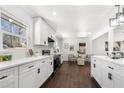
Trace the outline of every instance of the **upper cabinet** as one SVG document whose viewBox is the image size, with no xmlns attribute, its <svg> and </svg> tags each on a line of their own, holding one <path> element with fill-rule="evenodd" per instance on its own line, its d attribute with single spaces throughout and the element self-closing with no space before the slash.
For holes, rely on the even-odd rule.
<svg viewBox="0 0 124 93">
<path fill-rule="evenodd" d="M 51 37 L 53 38 L 55 33 L 54 32 L 52 28 L 51 28 L 49 24 L 47 24 L 47 22 L 41 17 L 34 17 L 34 44 L 37 45 L 48 45 L 48 37 L 52 38 Z"/>
<path fill-rule="evenodd" d="M 48 45 L 48 29 L 47 25 L 44 20 L 40 17 L 34 17 L 34 44 L 37 45 Z"/>
</svg>

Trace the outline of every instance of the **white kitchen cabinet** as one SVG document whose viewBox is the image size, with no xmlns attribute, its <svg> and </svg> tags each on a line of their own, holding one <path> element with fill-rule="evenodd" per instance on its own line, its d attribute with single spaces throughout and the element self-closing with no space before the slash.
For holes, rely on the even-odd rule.
<svg viewBox="0 0 124 93">
<path fill-rule="evenodd" d="M 101 81 L 102 75 L 102 70 L 101 69 L 102 67 L 101 62 L 102 64 L 101 60 L 94 58 L 92 58 L 91 63 L 91 73 L 94 78 L 95 76 L 96 81 L 101 85 L 102 83 L 102 79 Z"/>
<path fill-rule="evenodd" d="M 114 86 L 112 87 L 119 88 L 124 88 L 124 75 L 122 74 L 117 73 L 119 72 L 114 72 L 113 76 L 114 80 Z"/>
<path fill-rule="evenodd" d="M 45 69 L 47 68 L 46 61 L 45 59 L 38 61 L 37 66 L 38 64 L 38 74 L 36 75 L 37 77 L 37 86 L 39 87 L 45 82 L 48 77 L 46 75 L 47 70 Z"/>
<path fill-rule="evenodd" d="M 37 81 L 37 86 L 39 87 L 49 78 L 53 71 L 53 58 L 51 57 L 49 58 L 43 59 L 37 62 L 38 68 Z"/>
<path fill-rule="evenodd" d="M 48 24 L 46 24 L 46 23 L 42 17 L 35 17 L 33 18 L 34 20 L 34 44 L 37 45 L 48 45 Z"/>
<path fill-rule="evenodd" d="M 36 76 L 37 78 L 37 87 L 39 87 L 44 83 L 45 79 L 45 65 L 43 60 L 39 61 L 38 62 L 38 71 L 37 69 L 38 73 Z"/>
<path fill-rule="evenodd" d="M 47 58 L 49 59 L 45 59 L 43 63 L 45 64 L 43 64 L 45 68 L 44 69 L 44 76 L 45 82 L 52 73 L 53 71 L 53 60 L 52 62 L 51 58 Z"/>
<path fill-rule="evenodd" d="M 48 74 L 47 72 L 48 76 L 48 77 L 52 74 L 53 70 L 53 58 L 52 57 L 47 59 L 47 62 L 48 66 L 47 64 Z"/>
<path fill-rule="evenodd" d="M 113 72 L 108 68 L 106 67 L 108 66 L 106 66 L 102 68 L 102 73 L 103 71 L 102 76 L 102 87 L 105 88 L 112 88 L 114 86 L 113 83 L 114 85 L 113 80 L 114 80 L 113 76 Z"/>
<path fill-rule="evenodd" d="M 105 59 L 100 58 L 102 59 L 96 57 L 92 57 L 91 60 L 91 76 L 93 76 L 97 82 L 98 82 L 101 87 L 106 88 L 124 88 L 124 82 L 123 84 L 124 80 L 124 77 L 123 72 L 124 74 L 124 69 L 123 67 L 113 63 Z M 94 65 L 95 63 L 95 67 L 94 69 Z"/>
<path fill-rule="evenodd" d="M 17 65 L 16 67 L 9 68 L 4 70 L 0 70 L 0 88 L 19 88 L 17 87 L 22 88 L 37 88 L 39 87 L 49 78 L 53 71 L 53 57 L 51 57 L 53 56 L 49 57 L 38 59 L 28 63 L 28 62 L 24 64 Z"/>
<path fill-rule="evenodd" d="M 34 88 L 38 86 L 36 85 L 37 83 L 37 76 L 36 78 L 37 74 L 37 67 L 34 61 L 33 63 L 25 64 L 21 66 L 19 66 L 19 87 L 22 88 Z"/>
<path fill-rule="evenodd" d="M 14 68 L 10 68 L 5 70 L 0 71 L 0 88 L 18 88 L 18 68 L 16 67 L 12 67 Z"/>
</svg>

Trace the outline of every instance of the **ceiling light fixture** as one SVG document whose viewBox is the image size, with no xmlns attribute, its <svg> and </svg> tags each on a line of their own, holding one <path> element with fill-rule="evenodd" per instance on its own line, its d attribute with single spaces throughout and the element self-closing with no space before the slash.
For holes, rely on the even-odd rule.
<svg viewBox="0 0 124 93">
<path fill-rule="evenodd" d="M 51 13 L 55 16 L 56 14 L 56 12 Z"/>
<path fill-rule="evenodd" d="M 115 5 L 116 8 L 117 6 L 118 12 L 117 10 L 116 17 L 114 18 L 110 18 L 109 21 L 110 27 L 120 26 L 120 24 L 124 23 L 124 9 L 124 7 L 122 12 L 120 12 L 120 5 Z"/>
<path fill-rule="evenodd" d="M 87 37 L 93 33 L 89 32 L 85 32 L 87 31 L 83 32 L 79 32 L 78 34 L 78 37 Z"/>
</svg>

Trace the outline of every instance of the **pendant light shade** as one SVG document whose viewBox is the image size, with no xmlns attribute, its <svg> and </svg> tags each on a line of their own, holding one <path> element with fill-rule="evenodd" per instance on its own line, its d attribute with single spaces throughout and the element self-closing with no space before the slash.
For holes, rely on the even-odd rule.
<svg viewBox="0 0 124 93">
<path fill-rule="evenodd" d="M 123 11 L 120 12 L 120 5 L 114 5 L 117 7 L 118 11 L 116 14 L 116 17 L 114 18 L 110 18 L 109 21 L 110 27 L 121 26 L 119 25 L 124 24 L 124 9 L 123 7 Z"/>
<path fill-rule="evenodd" d="M 123 11 L 119 14 L 118 19 L 120 23 L 124 23 L 124 9 L 123 7 Z"/>
<path fill-rule="evenodd" d="M 118 22 L 117 18 L 110 18 L 109 21 L 110 27 L 112 27 L 119 26 L 119 22 Z"/>
</svg>

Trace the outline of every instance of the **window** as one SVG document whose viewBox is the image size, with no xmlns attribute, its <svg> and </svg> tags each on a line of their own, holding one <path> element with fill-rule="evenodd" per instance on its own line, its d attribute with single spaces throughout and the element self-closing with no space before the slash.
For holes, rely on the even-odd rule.
<svg viewBox="0 0 124 93">
<path fill-rule="evenodd" d="M 1 27 L 0 25 L 1 29 L 0 27 L 1 32 L 0 34 L 2 34 L 2 41 L 3 49 L 14 48 L 26 48 L 27 46 L 26 31 L 26 25 L 25 25 L 22 23 L 11 17 L 10 17 L 7 15 L 3 13 L 1 13 L 0 21 L 1 23 Z"/>
</svg>

